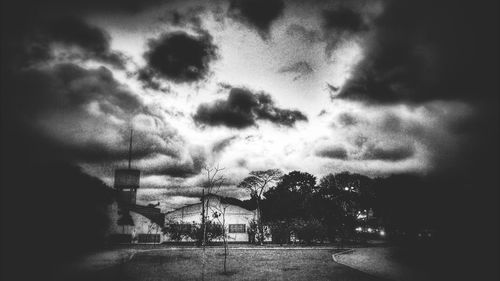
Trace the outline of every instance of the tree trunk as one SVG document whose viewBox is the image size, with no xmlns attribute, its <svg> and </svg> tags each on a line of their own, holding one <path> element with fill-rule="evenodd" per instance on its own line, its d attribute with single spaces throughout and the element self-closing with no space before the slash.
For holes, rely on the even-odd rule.
<svg viewBox="0 0 500 281">
<path fill-rule="evenodd" d="M 204 188 L 202 191 L 202 232 L 203 230 L 202 237 L 201 245 L 202 247 L 202 276 L 201 280 L 204 281 L 204 277 L 206 262 L 205 242 L 206 240 L 206 224 L 205 205 L 205 201 Z"/>
<path fill-rule="evenodd" d="M 227 256 L 228 248 L 227 241 L 225 238 L 224 245 L 224 273 L 227 273 Z"/>
<path fill-rule="evenodd" d="M 227 254 L 228 250 L 227 241 L 226 222 L 226 209 L 224 208 L 222 212 L 222 237 L 224 245 L 224 274 L 228 273 L 227 272 Z"/>
<path fill-rule="evenodd" d="M 264 232 L 262 222 L 261 214 L 260 203 L 260 199 L 258 198 L 256 198 L 257 207 L 258 215 L 258 220 L 259 244 L 262 245 L 263 245 L 264 237 Z"/>
<path fill-rule="evenodd" d="M 227 273 L 227 258 L 228 250 L 227 235 L 225 227 L 225 215 L 224 213 L 223 222 L 223 227 L 224 251 L 224 273 Z"/>
<path fill-rule="evenodd" d="M 205 201 L 204 188 L 202 191 L 202 210 L 201 219 L 202 229 L 203 229 L 201 245 L 204 246 L 205 244 L 206 228 L 205 217 Z"/>
</svg>

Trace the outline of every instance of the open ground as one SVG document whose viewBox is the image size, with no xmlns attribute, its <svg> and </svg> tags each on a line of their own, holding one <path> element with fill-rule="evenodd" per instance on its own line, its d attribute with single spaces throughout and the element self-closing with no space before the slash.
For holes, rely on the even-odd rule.
<svg viewBox="0 0 500 281">
<path fill-rule="evenodd" d="M 199 248 L 178 248 L 136 249 L 129 251 L 115 251 L 118 262 L 105 268 L 84 268 L 69 270 L 59 276 L 61 280 L 85 281 L 89 280 L 104 281 L 134 281 L 139 280 L 143 281 L 164 280 L 338 280 L 367 281 L 384 280 L 332 261 L 332 254 L 339 251 L 332 248 L 256 248 L 236 247 L 230 249 L 226 273 L 223 272 L 223 248 L 206 248 L 206 263 L 204 271 L 202 259 L 203 251 Z"/>
</svg>

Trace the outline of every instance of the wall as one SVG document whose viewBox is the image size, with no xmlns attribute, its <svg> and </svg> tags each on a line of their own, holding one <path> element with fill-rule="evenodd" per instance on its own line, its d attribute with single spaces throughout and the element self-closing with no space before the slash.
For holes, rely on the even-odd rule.
<svg viewBox="0 0 500 281">
<path fill-rule="evenodd" d="M 131 217 L 134 222 L 134 226 L 123 226 L 116 224 L 120 216 L 118 213 L 118 204 L 115 202 L 111 204 L 108 210 L 110 221 L 109 227 L 107 232 L 107 236 L 114 234 L 131 234 L 133 238 L 136 238 L 138 234 L 160 234 L 160 243 L 164 241 L 166 237 L 162 234 L 161 229 L 158 225 L 153 223 L 147 218 L 141 215 L 134 212 L 130 212 Z"/>
<path fill-rule="evenodd" d="M 213 221 L 218 222 L 213 216 L 215 212 L 220 212 L 225 206 L 225 221 L 226 229 L 227 233 L 229 224 L 245 224 L 245 233 L 228 233 L 228 242 L 248 242 L 248 235 L 246 232 L 248 229 L 250 221 L 257 218 L 257 212 L 248 210 L 238 206 L 226 204 L 221 204 L 219 199 L 216 197 L 210 197 L 209 202 L 209 207 L 207 213 L 208 218 Z M 200 203 L 187 206 L 168 213 L 164 216 L 167 224 L 171 221 L 186 223 L 193 223 L 201 224 L 201 220 L 202 204 Z M 222 217 L 218 219 L 222 221 Z"/>
</svg>

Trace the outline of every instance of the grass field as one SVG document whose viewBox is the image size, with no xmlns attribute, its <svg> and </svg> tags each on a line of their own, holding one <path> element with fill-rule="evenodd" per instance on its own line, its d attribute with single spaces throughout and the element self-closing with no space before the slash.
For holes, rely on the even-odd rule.
<svg viewBox="0 0 500 281">
<path fill-rule="evenodd" d="M 72 276 L 72 280 L 142 281 L 165 280 L 354 280 L 381 280 L 366 274 L 333 262 L 332 257 L 333 249 L 294 249 L 290 250 L 282 249 L 277 250 L 267 249 L 231 249 L 229 254 L 227 267 L 228 271 L 224 275 L 223 268 L 223 248 L 210 248 L 206 250 L 207 263 L 203 274 L 202 249 L 197 249 L 185 249 L 175 250 L 163 249 L 139 251 L 128 262 L 97 272 L 81 272 Z M 69 280 L 68 275 L 64 279 Z"/>
</svg>

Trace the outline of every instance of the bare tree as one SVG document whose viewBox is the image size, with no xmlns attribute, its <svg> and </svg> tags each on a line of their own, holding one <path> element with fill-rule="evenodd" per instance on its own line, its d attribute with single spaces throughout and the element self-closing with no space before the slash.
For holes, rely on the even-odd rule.
<svg viewBox="0 0 500 281">
<path fill-rule="evenodd" d="M 157 235 L 161 232 L 161 228 L 157 223 L 150 221 L 148 225 L 148 229 L 147 234 L 150 235 Z M 157 243 L 155 238 L 152 238 L 153 242 L 153 244 L 155 244 Z M 152 236 L 150 237 L 154 237 L 156 236 Z"/>
<path fill-rule="evenodd" d="M 228 246 L 228 238 L 226 226 L 226 209 L 230 206 L 222 201 L 219 197 L 218 203 L 212 206 L 213 212 L 213 217 L 217 219 L 222 228 L 222 234 L 224 249 L 224 260 L 223 269 L 224 274 L 228 273 L 227 272 L 227 268 Z"/>
<path fill-rule="evenodd" d="M 203 184 L 202 203 L 202 240 L 202 280 L 204 280 L 204 276 L 206 263 L 206 252 L 207 230 L 207 216 L 209 203 L 210 199 L 210 195 L 218 193 L 225 180 L 224 176 L 220 173 L 225 169 L 218 166 L 212 168 L 208 167 L 204 167 L 207 177 L 205 183 Z M 205 194 L 205 189 L 207 192 L 208 197 Z"/>
<path fill-rule="evenodd" d="M 252 171 L 249 176 L 244 179 L 237 187 L 243 188 L 249 190 L 250 194 L 256 201 L 257 209 L 258 213 L 257 224 L 258 222 L 259 242 L 262 246 L 264 239 L 264 231 L 262 221 L 261 205 L 262 195 L 267 188 L 272 184 L 278 180 L 282 176 L 282 172 L 278 169 L 268 169 L 270 170 L 256 171 Z"/>
<path fill-rule="evenodd" d="M 202 246 L 206 246 L 206 237 L 207 233 L 206 229 L 207 225 L 206 226 L 207 212 L 208 208 L 211 194 L 217 194 L 219 191 L 225 180 L 224 176 L 220 173 L 225 169 L 221 167 L 220 169 L 218 165 L 213 168 L 205 167 L 205 173 L 206 171 L 207 178 L 203 186 L 202 203 L 202 223 L 203 231 Z M 208 196 L 205 195 L 205 189 L 208 192 L 206 192 Z"/>
</svg>

